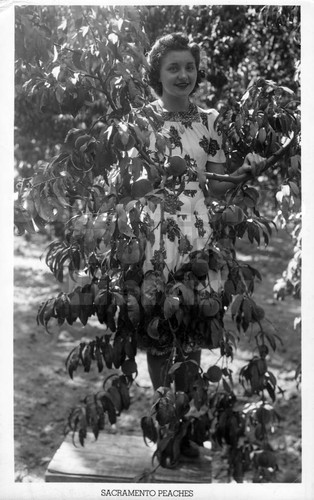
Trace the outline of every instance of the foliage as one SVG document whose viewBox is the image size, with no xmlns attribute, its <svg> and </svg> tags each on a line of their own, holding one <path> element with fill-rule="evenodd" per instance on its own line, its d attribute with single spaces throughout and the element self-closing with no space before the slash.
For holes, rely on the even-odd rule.
<svg viewBox="0 0 314 500">
<path fill-rule="evenodd" d="M 272 406 L 281 390 L 268 367 L 269 352 L 276 349 L 280 337 L 264 316 L 264 310 L 253 298 L 255 283 L 262 278 L 258 270 L 237 261 L 235 249 L 236 241 L 247 236 L 252 244 L 268 243 L 276 227 L 265 210 L 265 192 L 273 192 L 279 206 L 278 213 L 284 220 L 297 219 L 300 193 L 300 121 L 298 104 L 290 87 L 298 90 L 296 82 L 292 82 L 294 67 L 281 64 L 282 45 L 278 33 L 286 32 L 285 42 L 294 53 L 295 43 L 289 36 L 296 28 L 297 8 L 199 7 L 57 7 L 31 7 L 16 8 L 17 148 L 24 128 L 30 126 L 24 110 L 28 101 L 32 107 L 31 120 L 43 115 L 48 117 L 41 134 L 33 138 L 39 150 L 25 154 L 34 167 L 34 174 L 27 178 L 21 175 L 16 185 L 15 226 L 19 234 L 29 233 L 63 220 L 64 236 L 50 243 L 46 253 L 46 264 L 58 280 L 62 281 L 66 271 L 74 279 L 83 269 L 91 282 L 45 300 L 39 307 L 37 321 L 47 329 L 51 319 L 72 324 L 78 320 L 85 326 L 93 315 L 104 328 L 104 335 L 79 345 L 67 356 L 66 367 L 71 378 L 81 366 L 88 373 L 93 363 L 100 373 L 106 368 L 122 371 L 104 382 L 104 389 L 73 410 L 69 418 L 69 430 L 78 434 L 82 446 L 89 426 L 97 437 L 107 418 L 114 424 L 117 415 L 129 407 L 129 388 L 137 374 L 136 349 L 160 339 L 170 351 L 168 369 L 164 374 L 165 386 L 157 389 L 151 415 L 141 418 L 144 440 L 157 442 L 156 458 L 162 467 L 173 467 L 179 461 L 181 440 L 188 438 L 200 445 L 208 439 L 228 447 L 230 473 L 239 483 L 250 466 L 256 470 L 256 480 L 263 481 L 268 468 L 276 471 L 276 460 L 267 440 L 279 418 Z M 178 196 L 193 173 L 193 165 L 171 162 L 166 153 L 171 138 L 161 133 L 161 117 L 145 106 L 152 98 L 143 77 L 146 64 L 145 54 L 150 42 L 143 27 L 154 37 L 158 33 L 150 30 L 153 16 L 171 14 L 165 31 L 178 27 L 185 19 L 188 32 L 199 35 L 207 64 L 226 74 L 226 65 L 238 74 L 248 51 L 247 75 L 253 72 L 253 44 L 249 44 L 248 19 L 256 37 L 265 31 L 256 16 L 276 16 L 280 11 L 283 24 L 272 29 L 271 48 L 265 42 L 256 75 L 261 71 L 266 75 L 249 81 L 243 76 L 239 83 L 243 96 L 222 81 L 219 85 L 210 72 L 208 80 L 217 89 L 215 98 L 201 99 L 207 103 L 220 102 L 220 112 L 216 125 L 222 135 L 230 172 L 240 163 L 248 152 L 255 152 L 267 157 L 266 165 L 251 179 L 243 178 L 237 188 L 230 190 L 225 200 L 207 202 L 213 232 L 209 250 L 191 253 L 188 235 L 181 234 L 173 219 L 164 217 L 164 207 L 175 215 L 180 208 Z M 242 404 L 235 393 L 231 364 L 237 344 L 249 329 L 252 333 L 255 354 L 239 372 L 247 402 Z M 188 360 L 182 346 L 191 341 L 190 332 L 197 332 L 199 342 L 206 348 L 220 352 L 220 362 L 205 369 Z M 161 208 L 161 246 L 154 256 L 154 270 L 143 275 L 142 266 L 146 241 L 153 241 L 155 227 L 145 208 Z M 164 280 L 164 241 L 179 238 L 178 252 L 189 255 L 190 261 Z M 224 280 L 224 291 L 200 293 L 209 270 L 220 272 Z M 268 57 L 275 58 L 280 83 L 271 80 L 265 67 Z M 229 309 L 236 327 L 235 333 L 224 327 L 224 316 Z M 176 377 L 184 381 L 184 393 L 176 391 Z M 50 144 L 48 130 L 53 122 L 58 125 Z M 155 153 L 149 150 L 151 134 L 155 141 Z M 230 10 L 236 15 L 230 28 Z M 206 36 L 213 39 L 213 47 L 209 46 Z M 202 219 L 197 227 L 201 235 Z M 242 53 L 236 43 L 243 43 Z M 244 31 L 247 37 L 237 36 Z"/>
<path fill-rule="evenodd" d="M 165 33 L 185 30 L 204 49 L 203 66 L 206 73 L 206 78 L 210 85 L 205 85 L 204 94 L 200 93 L 200 101 L 210 107 L 216 107 L 228 97 L 232 96 L 239 98 L 254 76 L 262 76 L 267 79 L 275 79 L 278 84 L 287 85 L 295 91 L 299 87 L 295 77 L 296 71 L 300 57 L 300 9 L 296 7 L 278 6 L 279 7 L 234 5 L 214 6 L 174 6 L 148 7 L 144 14 L 146 29 L 152 43 L 159 36 Z"/>
<path fill-rule="evenodd" d="M 17 13 L 16 42 L 16 89 L 15 118 L 16 166 L 20 176 L 27 177 L 33 174 L 33 168 L 37 161 L 48 158 L 56 154 L 68 129 L 75 127 L 88 127 L 97 114 L 101 115 L 103 96 L 99 90 L 97 77 L 83 78 L 83 67 L 80 62 L 78 68 L 71 63 L 71 54 L 77 63 L 81 49 L 90 47 L 93 58 L 97 58 L 90 31 L 82 19 L 79 7 L 57 7 L 47 6 L 40 9 L 29 7 L 24 8 L 22 17 Z M 206 107 L 219 107 L 230 96 L 239 99 L 252 79 L 261 76 L 298 91 L 298 83 L 300 55 L 300 7 L 238 6 L 174 6 L 140 6 L 139 10 L 149 44 L 144 45 L 144 53 L 157 37 L 168 32 L 185 29 L 203 48 L 202 65 L 207 78 L 202 82 L 196 100 Z M 50 85 L 44 85 L 52 91 L 43 97 L 39 80 L 46 77 L 33 63 L 36 56 L 48 62 L 47 52 L 55 55 L 62 48 L 63 56 L 47 68 L 50 75 Z M 61 82 L 64 72 L 58 69 L 63 63 L 68 73 L 78 74 L 85 90 L 79 92 L 82 97 L 78 98 L 68 77 L 60 89 L 50 69 L 55 68 L 54 73 L 59 72 L 57 80 Z M 98 20 L 99 34 L 106 31 L 106 22 L 100 27 L 103 18 L 107 18 L 106 11 L 95 7 L 94 12 Z M 22 89 L 33 73 L 38 85 L 27 92 Z M 50 42 L 53 34 L 55 43 L 54 48 Z M 87 91 L 93 93 L 86 100 Z M 41 112 L 41 98 L 45 113 Z M 61 99 L 66 90 L 67 99 Z M 85 52 L 85 58 L 89 59 L 89 52 Z M 54 96 L 53 88 L 59 89 Z M 77 49 L 76 53 L 67 49 Z"/>
</svg>

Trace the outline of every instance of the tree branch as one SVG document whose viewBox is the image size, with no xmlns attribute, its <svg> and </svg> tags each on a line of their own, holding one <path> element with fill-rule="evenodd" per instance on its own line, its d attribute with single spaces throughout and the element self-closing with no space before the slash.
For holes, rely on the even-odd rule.
<svg viewBox="0 0 314 500">
<path fill-rule="evenodd" d="M 231 176 L 233 175 L 218 174 L 207 172 L 205 172 L 207 179 L 214 180 L 222 182 L 230 182 L 235 184 L 239 184 L 248 180 L 253 176 L 247 173 Z M 266 159 L 265 166 L 261 169 L 260 173 L 264 172 L 277 162 L 280 157 L 284 154 L 291 145 L 295 137 L 294 133 L 291 138 L 287 142 L 287 143 L 280 148 L 272 155 Z"/>
</svg>

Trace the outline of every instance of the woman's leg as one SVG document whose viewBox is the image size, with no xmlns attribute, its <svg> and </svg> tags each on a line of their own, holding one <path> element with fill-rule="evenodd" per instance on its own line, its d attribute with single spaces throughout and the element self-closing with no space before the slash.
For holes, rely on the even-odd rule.
<svg viewBox="0 0 314 500">
<path fill-rule="evenodd" d="M 176 372 L 175 381 L 175 388 L 176 392 L 183 391 L 181 392 L 186 392 L 189 384 L 188 373 L 184 368 L 185 367 L 181 367 L 184 369 L 179 368 Z M 201 355 L 201 350 L 197 350 L 199 351 L 192 351 L 188 356 L 183 359 L 181 358 L 177 358 L 176 361 L 186 361 L 191 360 L 196 361 L 198 365 L 200 365 Z"/>
<path fill-rule="evenodd" d="M 147 351 L 147 359 L 148 371 L 155 391 L 161 386 L 169 386 L 170 384 L 169 380 L 166 374 L 167 372 L 167 366 L 169 359 L 169 355 L 153 355 Z M 193 360 L 200 364 L 201 354 L 201 350 L 191 352 L 187 357 L 186 360 Z M 175 381 L 176 391 L 184 391 L 184 380 L 182 380 L 180 376 L 176 376 Z M 181 361 L 181 359 L 177 359 L 177 361 Z"/>
<path fill-rule="evenodd" d="M 161 386 L 170 386 L 169 380 L 166 375 L 167 371 L 167 366 L 169 359 L 169 354 L 167 355 L 159 356 L 153 355 L 147 352 L 147 362 L 149 374 L 155 391 Z M 199 455 L 199 450 L 197 445 L 189 440 L 187 436 L 184 436 L 181 443 L 180 448 L 182 454 L 190 458 L 197 458 Z M 186 382 L 180 375 L 179 372 L 175 378 L 175 391 L 184 391 Z M 193 360 L 200 364 L 201 354 L 201 349 L 190 353 L 185 360 Z M 179 359 L 176 361 L 180 361 L 183 359 Z"/>
</svg>

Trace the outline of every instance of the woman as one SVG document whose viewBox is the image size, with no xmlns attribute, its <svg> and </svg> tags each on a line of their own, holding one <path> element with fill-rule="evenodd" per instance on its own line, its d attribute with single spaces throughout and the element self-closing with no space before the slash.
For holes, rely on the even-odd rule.
<svg viewBox="0 0 314 500">
<path fill-rule="evenodd" d="M 156 229 L 162 216 L 168 220 L 173 219 L 177 231 L 172 238 L 164 237 L 165 264 L 164 277 L 167 281 L 169 273 L 176 272 L 183 265 L 189 262 L 191 252 L 206 249 L 210 243 L 212 233 L 205 199 L 207 188 L 211 196 L 220 197 L 235 184 L 229 182 L 211 181 L 205 189 L 206 172 L 224 174 L 225 155 L 221 146 L 221 138 L 213 125 L 218 114 L 214 109 L 204 111 L 191 102 L 190 98 L 197 88 L 200 80 L 199 66 L 200 62 L 200 49 L 196 43 L 190 44 L 188 38 L 179 33 L 174 33 L 161 38 L 153 46 L 148 57 L 149 68 L 147 74 L 149 84 L 157 95 L 157 99 L 150 105 L 161 117 L 163 123 L 161 133 L 170 140 L 171 146 L 166 153 L 171 157 L 182 157 L 185 161 L 188 172 L 185 176 L 185 188 L 179 196 L 180 209 L 177 213 L 164 211 L 160 206 L 153 213 L 149 212 L 155 223 Z M 169 345 L 161 345 L 148 339 L 146 347 L 149 373 L 155 390 L 166 383 L 164 375 L 170 352 Z M 144 272 L 153 269 L 154 256 L 160 247 L 160 231 L 156 230 L 154 244 L 147 244 L 144 267 Z M 247 173 L 249 178 L 250 171 L 262 160 L 258 155 L 248 154 L 242 166 L 233 175 Z M 208 271 L 207 289 L 218 293 L 223 288 L 220 272 Z M 200 362 L 200 345 L 191 343 L 184 348 L 185 353 L 189 351 L 188 358 Z M 149 150 L 156 150 L 156 139 L 152 132 Z M 189 251 L 180 252 L 179 241 L 186 241 Z M 180 377 L 176 379 L 176 390 L 184 390 L 180 386 Z M 185 240 L 179 237 L 178 227 L 181 235 L 187 236 Z"/>
</svg>

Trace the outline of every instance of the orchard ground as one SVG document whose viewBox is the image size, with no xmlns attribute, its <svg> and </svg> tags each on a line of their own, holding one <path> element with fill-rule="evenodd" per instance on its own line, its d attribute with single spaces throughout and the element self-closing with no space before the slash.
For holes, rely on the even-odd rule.
<svg viewBox="0 0 314 500">
<path fill-rule="evenodd" d="M 78 322 L 72 326 L 65 324 L 60 327 L 52 325 L 50 336 L 35 323 L 38 305 L 47 298 L 55 296 L 62 290 L 40 257 L 49 242 L 45 236 L 36 235 L 29 238 L 15 237 L 14 358 L 15 478 L 16 482 L 44 482 L 44 476 L 47 465 L 62 442 L 64 428 L 69 410 L 87 394 L 97 392 L 109 371 L 105 371 L 99 375 L 96 367 L 86 374 L 79 368 L 72 381 L 64 368 L 67 355 L 82 339 L 92 339 L 103 334 L 103 330 L 96 320 L 91 321 L 84 327 Z M 277 452 L 279 468 L 275 482 L 301 482 L 301 392 L 295 381 L 295 371 L 301 359 L 301 334 L 299 329 L 294 329 L 294 319 L 300 315 L 300 302 L 288 297 L 283 301 L 276 301 L 273 297 L 272 289 L 274 282 L 284 270 L 293 250 L 290 237 L 282 230 L 275 234 L 268 248 L 252 246 L 244 241 L 238 246 L 240 259 L 258 268 L 264 280 L 256 287 L 255 298 L 264 308 L 269 319 L 275 325 L 284 345 L 278 344 L 276 352 L 271 354 L 269 366 L 277 378 L 278 384 L 286 392 L 277 398 L 276 409 L 282 418 L 270 443 Z M 153 392 L 147 370 L 145 353 L 140 352 L 137 356 L 139 374 L 131 390 L 132 403 L 129 410 L 120 416 L 114 429 L 107 423 L 105 431 L 141 435 L 140 419 L 143 414 L 148 414 L 152 400 Z M 252 356 L 249 344 L 251 334 L 247 333 L 240 343 L 231 366 L 238 393 L 243 393 L 243 389 L 238 385 L 238 371 Z M 227 464 L 221 449 L 213 448 L 213 482 L 223 483 L 228 481 Z M 202 355 L 202 365 L 205 369 L 216 361 L 218 354 L 204 351 Z"/>
</svg>

